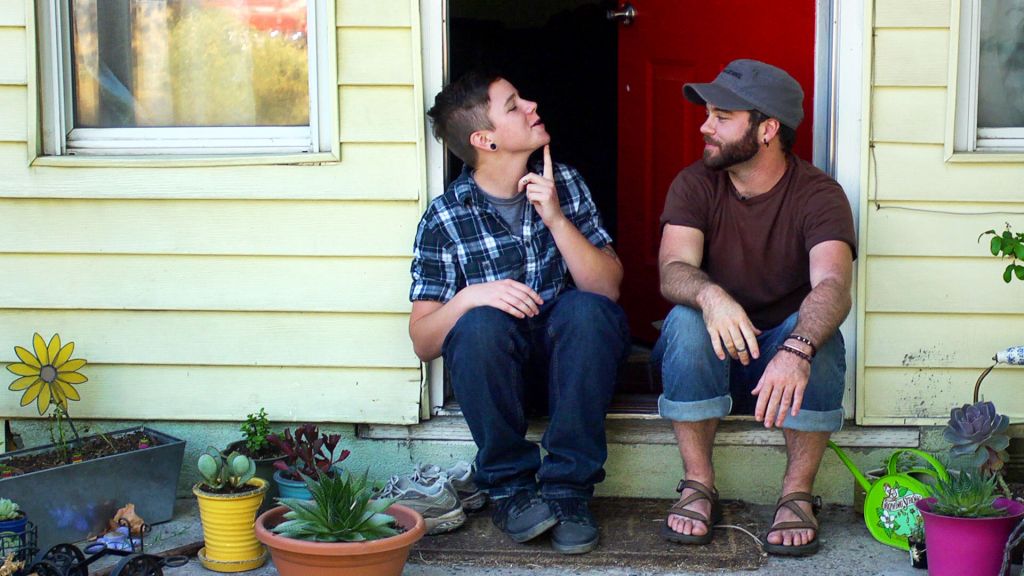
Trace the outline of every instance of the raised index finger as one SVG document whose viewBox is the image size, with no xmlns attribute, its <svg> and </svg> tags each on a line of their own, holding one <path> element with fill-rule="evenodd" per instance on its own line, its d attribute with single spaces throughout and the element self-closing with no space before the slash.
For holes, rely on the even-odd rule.
<svg viewBox="0 0 1024 576">
<path fill-rule="evenodd" d="M 543 177 L 547 179 L 553 179 L 553 169 L 551 156 L 550 151 L 550 145 L 545 145 L 544 150 L 544 158 Z"/>
</svg>

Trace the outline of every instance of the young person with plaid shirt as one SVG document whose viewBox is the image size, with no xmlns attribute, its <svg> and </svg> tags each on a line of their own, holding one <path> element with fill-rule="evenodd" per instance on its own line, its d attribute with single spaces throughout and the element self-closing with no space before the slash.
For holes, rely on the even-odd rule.
<svg viewBox="0 0 1024 576">
<path fill-rule="evenodd" d="M 522 97 L 510 82 L 496 74 L 473 72 L 442 89 L 429 113 L 435 134 L 467 165 L 460 176 L 427 209 L 417 230 L 412 268 L 410 333 L 416 354 L 425 362 L 442 355 L 456 396 L 478 448 L 476 482 L 495 500 L 494 523 L 516 541 L 525 542 L 552 529 L 552 546 L 563 553 L 585 553 L 597 546 L 598 531 L 588 505 L 595 484 L 603 479 L 607 454 L 604 420 L 616 381 L 617 369 L 630 345 L 624 313 L 616 303 L 623 271 L 582 177 L 573 168 L 552 162 L 548 134 L 537 113 L 537 104 Z M 528 394 L 536 383 L 546 383 L 550 420 L 541 442 L 548 454 L 542 460 L 537 446 L 526 440 Z M 543 162 L 528 166 L 530 155 L 543 146 Z"/>
</svg>

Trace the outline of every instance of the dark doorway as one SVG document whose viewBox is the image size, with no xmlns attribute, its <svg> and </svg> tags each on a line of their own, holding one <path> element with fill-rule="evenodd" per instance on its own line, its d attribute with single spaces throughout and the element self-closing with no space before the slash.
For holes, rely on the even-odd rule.
<svg viewBox="0 0 1024 576">
<path fill-rule="evenodd" d="M 552 138 L 552 159 L 576 167 L 586 180 L 609 233 L 616 237 L 616 118 L 617 30 L 615 24 L 607 20 L 605 14 L 612 3 L 605 0 L 448 0 L 448 77 L 453 80 L 476 66 L 496 67 L 527 98 L 538 102 L 539 111 Z M 461 161 L 449 154 L 447 180 L 453 179 L 461 169 Z"/>
</svg>

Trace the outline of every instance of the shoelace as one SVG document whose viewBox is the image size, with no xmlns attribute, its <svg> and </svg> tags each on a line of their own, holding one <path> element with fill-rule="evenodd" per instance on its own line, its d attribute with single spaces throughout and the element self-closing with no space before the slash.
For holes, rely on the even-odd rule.
<svg viewBox="0 0 1024 576">
<path fill-rule="evenodd" d="M 396 498 L 402 495 L 398 487 L 399 477 L 393 475 L 387 482 L 383 489 L 379 493 L 378 497 L 383 498 Z"/>
<path fill-rule="evenodd" d="M 560 521 L 567 521 L 577 523 L 590 525 L 593 521 L 586 500 L 573 498 L 567 498 L 565 499 L 554 499 L 549 501 L 549 505 L 553 508 L 553 511 Z"/>
</svg>

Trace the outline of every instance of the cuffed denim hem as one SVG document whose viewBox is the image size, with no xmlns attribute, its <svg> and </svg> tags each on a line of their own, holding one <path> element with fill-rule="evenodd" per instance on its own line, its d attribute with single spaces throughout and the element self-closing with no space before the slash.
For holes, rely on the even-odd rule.
<svg viewBox="0 0 1024 576">
<path fill-rule="evenodd" d="M 541 485 L 540 493 L 543 498 L 547 500 L 566 498 L 579 498 L 590 499 L 594 491 L 593 487 L 587 488 L 582 488 L 577 486 L 561 485 L 546 485 Z"/>
<path fill-rule="evenodd" d="M 787 414 L 783 424 L 783 428 L 806 432 L 839 432 L 843 426 L 844 412 L 842 408 L 826 411 L 817 411 L 804 409 L 802 408 L 796 416 Z"/>
<path fill-rule="evenodd" d="M 519 491 L 527 491 L 533 494 L 537 493 L 538 488 L 535 482 L 529 481 L 524 482 L 517 482 L 504 484 L 499 486 L 482 489 L 493 499 L 499 499 L 508 497 Z"/>
<path fill-rule="evenodd" d="M 696 401 L 675 401 L 667 399 L 662 393 L 658 400 L 659 415 L 663 418 L 675 421 L 693 422 L 724 417 L 731 412 L 733 402 L 731 396 L 727 395 Z"/>
</svg>

